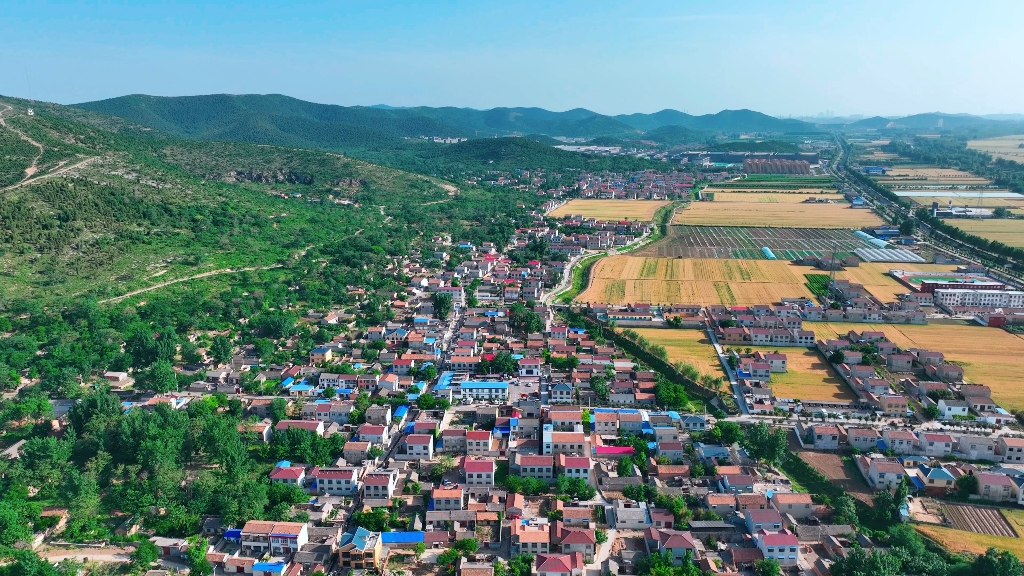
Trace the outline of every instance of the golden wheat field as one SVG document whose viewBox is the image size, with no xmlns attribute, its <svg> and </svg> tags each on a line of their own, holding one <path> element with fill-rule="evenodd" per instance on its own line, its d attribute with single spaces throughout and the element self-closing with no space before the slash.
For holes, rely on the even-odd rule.
<svg viewBox="0 0 1024 576">
<path fill-rule="evenodd" d="M 934 540 L 946 549 L 952 552 L 967 552 L 973 554 L 984 554 L 988 548 L 995 548 L 999 550 L 1008 550 L 1019 556 L 1024 555 L 1024 539 L 1004 536 L 998 536 L 959 530 L 934 525 L 916 524 L 915 529 Z M 1024 534 L 1024 511 L 1003 508 L 999 511 L 1018 534 Z"/>
<path fill-rule="evenodd" d="M 690 225 L 739 226 L 789 228 L 817 228 L 850 229 L 881 224 L 881 220 L 871 210 L 851 208 L 849 204 L 792 204 L 751 202 L 747 201 L 734 202 L 718 201 L 716 196 L 716 201 L 691 203 L 688 208 L 676 211 L 672 223 Z"/>
<path fill-rule="evenodd" d="M 963 366 L 965 381 L 991 386 L 993 399 L 1002 407 L 1024 409 L 1024 388 L 1020 384 L 1018 373 L 1024 353 L 1024 338 L 999 329 L 973 325 L 930 324 L 926 325 L 898 325 L 847 323 L 834 324 L 828 323 L 806 322 L 805 329 L 813 330 L 818 338 L 831 338 L 853 330 L 860 332 L 867 330 L 884 332 L 889 339 L 901 348 L 920 348 L 942 352 L 947 360 Z"/>
<path fill-rule="evenodd" d="M 577 299 L 584 302 L 617 304 L 643 302 L 655 304 L 684 303 L 702 304 L 747 305 L 777 302 L 784 297 L 813 297 L 805 285 L 803 275 L 810 268 L 793 266 L 788 262 L 764 260 L 653 258 L 625 256 L 612 256 L 599 261 L 594 265 L 589 286 Z"/>
<path fill-rule="evenodd" d="M 989 154 L 995 158 L 1000 158 L 1015 161 L 1024 165 L 1024 148 L 1020 147 L 1024 144 L 1024 135 L 1012 135 L 980 140 L 972 140 L 968 142 L 968 148 L 979 150 Z"/>
<path fill-rule="evenodd" d="M 1009 246 L 1024 247 L 1024 220 L 1012 219 L 959 219 L 955 220 L 947 220 L 946 222 L 964 231 L 990 240 L 997 241 Z"/>
<path fill-rule="evenodd" d="M 640 200 L 590 199 L 574 199 L 552 211 L 548 216 L 557 217 L 563 217 L 567 215 L 580 215 L 601 220 L 638 220 L 651 221 L 658 209 L 668 204 L 668 201 Z"/>
<path fill-rule="evenodd" d="M 801 400 L 850 401 L 856 400 L 856 395 L 838 376 L 827 362 L 816 349 L 793 347 L 778 348 L 764 347 L 753 347 L 753 351 L 771 352 L 776 350 L 787 355 L 787 373 L 771 373 L 771 388 L 776 398 Z"/>
<path fill-rule="evenodd" d="M 699 329 L 637 329 L 632 329 L 652 343 L 661 345 L 666 348 L 671 363 L 682 361 L 694 366 L 700 373 L 720 377 L 727 377 L 706 331 Z"/>
<path fill-rule="evenodd" d="M 795 194 L 783 192 L 759 192 L 749 191 L 737 192 L 731 191 L 715 192 L 714 202 L 748 202 L 767 203 L 798 204 L 803 202 L 809 197 L 828 199 L 835 201 L 843 201 L 844 197 L 839 194 L 830 193 L 814 194 Z"/>
</svg>

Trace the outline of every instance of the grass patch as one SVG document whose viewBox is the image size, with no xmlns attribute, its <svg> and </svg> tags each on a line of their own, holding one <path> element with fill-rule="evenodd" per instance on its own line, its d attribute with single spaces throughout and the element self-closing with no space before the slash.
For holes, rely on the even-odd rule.
<svg viewBox="0 0 1024 576">
<path fill-rule="evenodd" d="M 830 276 L 826 274 L 803 274 L 808 281 L 805 284 L 812 294 L 819 296 L 825 296 L 828 292 L 828 287 L 830 280 Z"/>
</svg>

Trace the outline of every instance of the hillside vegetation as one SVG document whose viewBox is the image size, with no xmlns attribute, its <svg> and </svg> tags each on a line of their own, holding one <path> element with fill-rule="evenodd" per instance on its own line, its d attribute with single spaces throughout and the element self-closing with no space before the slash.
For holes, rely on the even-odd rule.
<svg viewBox="0 0 1024 576">
<path fill-rule="evenodd" d="M 445 232 L 478 241 L 505 239 L 512 230 L 511 217 L 522 213 L 531 197 L 464 186 L 457 202 L 451 202 L 453 186 L 430 178 L 330 153 L 278 146 L 180 140 L 94 115 L 86 117 L 54 105 L 37 107 L 35 116 L 26 115 L 27 102 L 3 98 L 14 109 L 4 116 L 9 129 L 0 131 L 8 141 L 16 128 L 44 146 L 39 172 L 32 178 L 13 187 L 24 167 L 27 150 L 4 151 L 6 187 L 0 190 L 0 302 L 14 298 L 57 300 L 70 296 L 104 298 L 163 281 L 221 269 L 288 265 L 305 253 L 357 235 L 368 240 L 365 251 L 377 245 L 383 253 L 403 254 L 420 238 Z M 117 133 L 98 127 L 116 125 Z"/>
</svg>

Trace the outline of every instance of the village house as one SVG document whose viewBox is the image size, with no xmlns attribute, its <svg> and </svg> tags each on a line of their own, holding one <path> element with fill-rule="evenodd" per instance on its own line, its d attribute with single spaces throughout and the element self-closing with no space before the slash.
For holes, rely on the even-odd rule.
<svg viewBox="0 0 1024 576">
<path fill-rule="evenodd" d="M 882 436 L 883 441 L 888 448 L 898 454 L 909 454 L 914 452 L 918 443 L 918 438 L 912 431 L 906 430 L 887 429 L 883 431 Z"/>
<path fill-rule="evenodd" d="M 787 514 L 797 519 L 803 519 L 813 514 L 813 502 L 811 494 L 801 493 L 789 493 L 776 491 L 772 494 L 771 501 L 772 506 L 781 514 Z"/>
<path fill-rule="evenodd" d="M 953 439 L 950 435 L 942 433 L 937 433 L 921 432 L 919 436 L 918 446 L 918 450 L 926 456 L 937 457 L 941 457 L 951 454 L 953 450 Z"/>
<path fill-rule="evenodd" d="M 467 486 L 472 487 L 482 486 L 485 487 L 494 487 L 494 480 L 495 464 L 494 460 L 480 460 L 465 458 L 462 467 Z"/>
<path fill-rule="evenodd" d="M 764 530 L 759 530 L 753 537 L 755 543 L 766 559 L 775 559 L 783 568 L 798 565 L 800 557 L 800 546 L 796 535 L 786 530 L 778 532 L 771 532 Z"/>
<path fill-rule="evenodd" d="M 368 473 L 363 477 L 363 499 L 389 499 L 394 496 L 395 491 L 398 479 L 398 470 L 387 470 Z"/>
<path fill-rule="evenodd" d="M 354 468 L 326 468 L 314 467 L 309 476 L 314 479 L 315 492 L 322 495 L 341 496 L 352 496 L 359 492 L 358 470 Z"/>
<path fill-rule="evenodd" d="M 779 512 L 773 509 L 767 509 L 765 510 L 748 510 L 744 511 L 744 523 L 749 533 L 754 534 L 760 530 L 777 531 L 783 529 L 783 522 L 782 517 Z"/>
<path fill-rule="evenodd" d="M 585 565 L 582 555 L 578 553 L 572 554 L 543 554 L 537 555 L 535 563 L 535 572 L 537 576 L 582 576 L 585 570 Z"/>
<path fill-rule="evenodd" d="M 895 489 L 899 484 L 905 475 L 905 471 L 902 465 L 897 462 L 877 459 L 871 459 L 868 469 L 868 481 L 875 490 L 888 489 Z"/>
<path fill-rule="evenodd" d="M 849 428 L 847 431 L 847 440 L 851 447 L 864 451 L 868 451 L 877 449 L 877 443 L 881 436 L 875 428 Z"/>
<path fill-rule="evenodd" d="M 516 453 L 510 466 L 511 472 L 522 477 L 528 477 L 547 481 L 551 481 L 554 477 L 554 458 L 549 455 L 527 455 Z"/>
<path fill-rule="evenodd" d="M 395 456 L 396 459 L 403 460 L 429 460 L 433 459 L 433 449 L 434 447 L 433 436 L 429 434 L 410 434 L 403 437 L 400 443 L 398 452 Z"/>
<path fill-rule="evenodd" d="M 527 553 L 536 555 L 539 554 L 547 554 L 550 550 L 550 524 L 541 524 L 525 523 L 520 521 L 512 522 L 511 533 L 511 549 L 513 554 Z"/>
<path fill-rule="evenodd" d="M 431 500 L 433 504 L 433 510 L 439 511 L 450 510 L 464 510 L 464 491 L 462 485 L 455 485 L 450 487 L 435 488 L 431 494 Z"/>
<path fill-rule="evenodd" d="M 961 454 L 968 460 L 985 460 L 996 461 L 996 438 L 968 435 L 961 436 L 957 446 L 957 451 Z"/>
<path fill-rule="evenodd" d="M 696 559 L 699 551 L 703 551 L 705 547 L 688 531 L 681 531 L 673 529 L 659 529 L 651 527 L 645 530 L 644 536 L 647 547 L 652 553 L 667 553 L 672 559 L 674 565 L 682 565 L 688 555 L 691 559 Z"/>
<path fill-rule="evenodd" d="M 737 505 L 736 496 L 732 494 L 724 494 L 709 492 L 705 497 L 705 501 L 707 508 L 724 518 L 729 518 L 737 509 Z"/>
<path fill-rule="evenodd" d="M 368 452 L 371 446 L 370 442 L 360 441 L 351 441 L 346 443 L 343 449 L 343 459 L 350 464 L 359 464 L 368 459 Z"/>
<path fill-rule="evenodd" d="M 362 570 L 379 568 L 382 561 L 382 540 L 380 532 L 371 532 L 361 527 L 356 527 L 343 534 L 338 542 L 337 553 L 340 567 L 349 570 Z"/>
<path fill-rule="evenodd" d="M 840 431 L 838 427 L 833 425 L 816 424 L 809 427 L 810 433 L 813 440 L 815 450 L 837 450 L 839 447 L 839 439 Z"/>
<path fill-rule="evenodd" d="M 998 440 L 998 452 L 1002 457 L 1002 462 L 1013 463 L 1024 463 L 1024 438 L 1013 438 L 1004 436 L 1000 436 Z"/>
<path fill-rule="evenodd" d="M 997 502 L 1010 501 L 1016 501 L 1018 489 L 1010 477 L 1002 474 L 982 473 L 977 474 L 978 482 L 978 493 L 983 499 L 990 500 Z"/>
</svg>

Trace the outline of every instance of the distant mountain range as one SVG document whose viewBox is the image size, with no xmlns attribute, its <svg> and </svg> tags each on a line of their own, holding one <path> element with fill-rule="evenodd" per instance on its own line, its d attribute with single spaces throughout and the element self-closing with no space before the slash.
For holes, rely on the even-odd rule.
<svg viewBox="0 0 1024 576">
<path fill-rule="evenodd" d="M 177 136 L 202 139 L 262 142 L 325 148 L 359 145 L 376 146 L 397 138 L 413 138 L 425 136 L 478 138 L 517 135 L 580 138 L 612 137 L 621 140 L 653 140 L 666 143 L 701 140 L 711 133 L 760 132 L 784 133 L 817 132 L 815 125 L 795 120 L 778 119 L 752 110 L 727 110 L 714 114 L 695 116 L 672 110 L 663 110 L 652 114 L 604 115 L 580 108 L 561 112 L 529 107 L 480 110 L 450 107 L 339 106 L 313 103 L 281 95 L 221 95 L 174 97 L 132 95 L 74 105 L 79 108 L 121 117 Z"/>
</svg>

